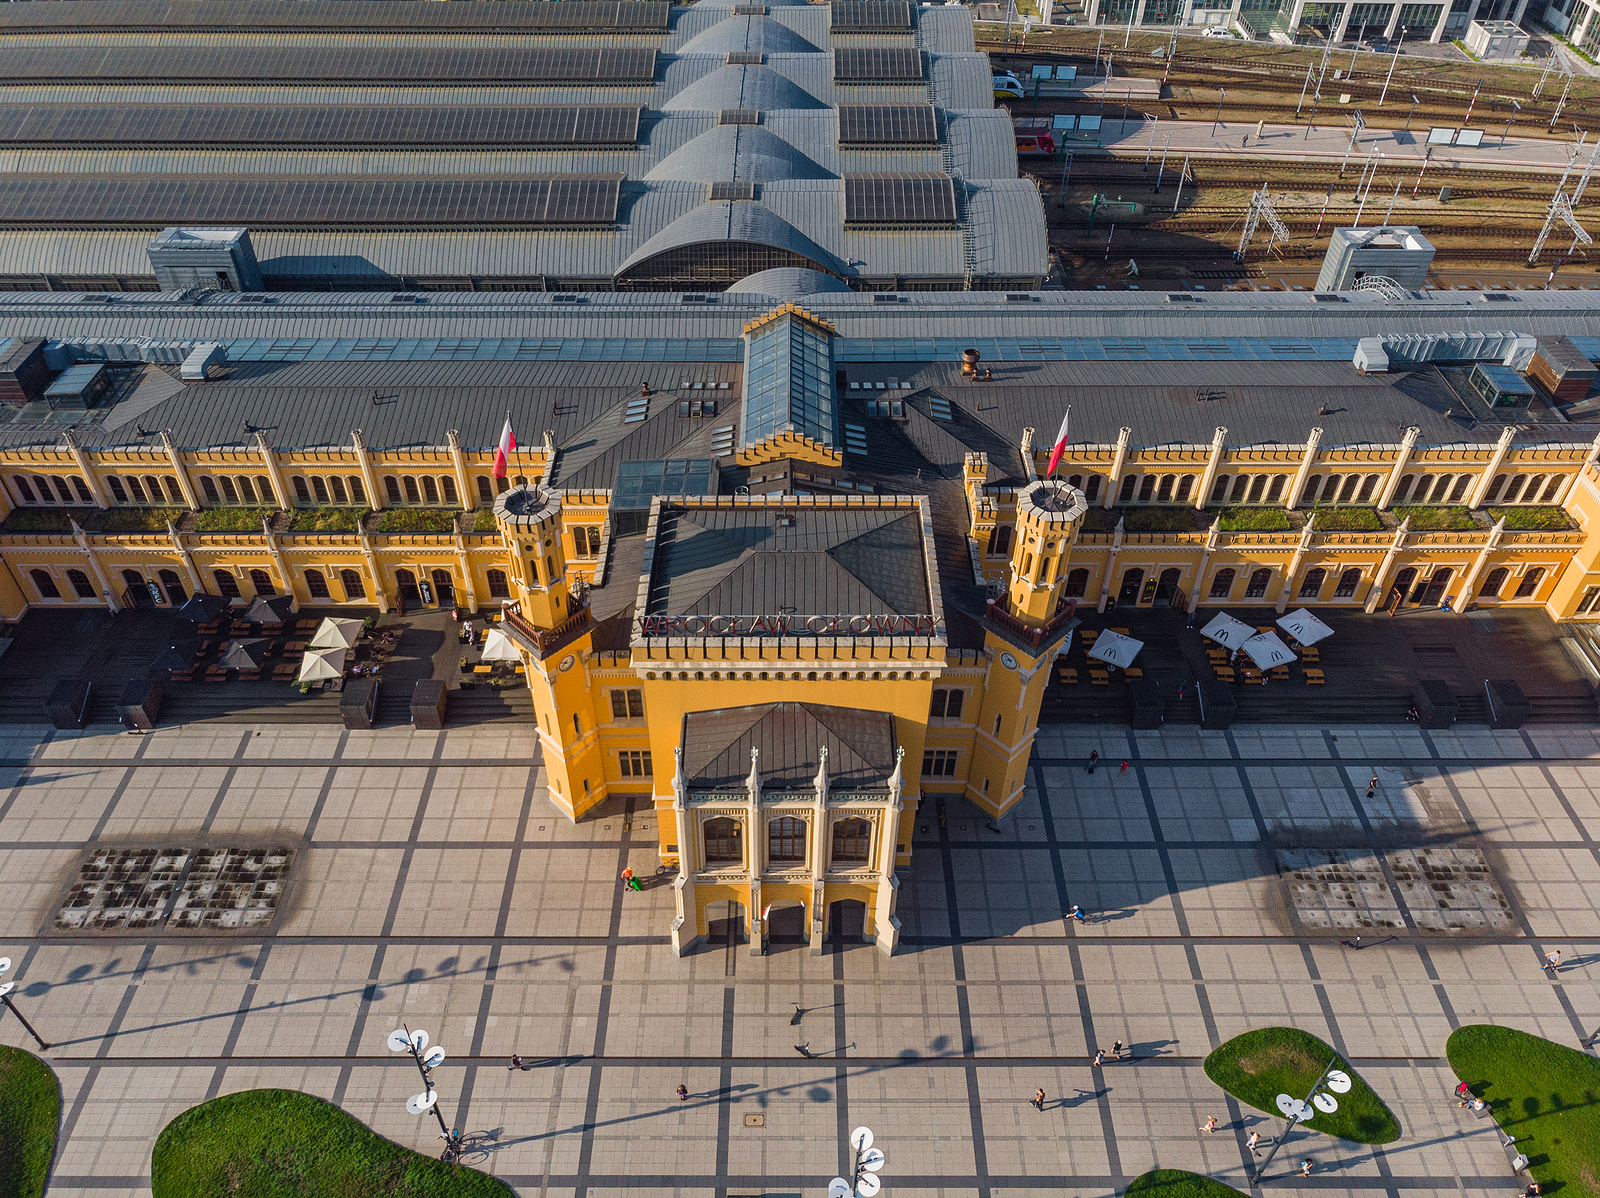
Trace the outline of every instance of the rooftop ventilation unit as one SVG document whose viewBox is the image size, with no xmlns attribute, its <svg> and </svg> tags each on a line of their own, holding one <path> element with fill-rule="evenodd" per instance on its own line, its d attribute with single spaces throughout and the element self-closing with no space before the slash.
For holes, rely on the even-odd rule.
<svg viewBox="0 0 1600 1198">
<path fill-rule="evenodd" d="M 1199 302 L 1199 297 L 1189 293 L 1181 292 L 1168 292 L 1166 295 L 1166 302 L 1171 303 L 1192 303 Z"/>
<path fill-rule="evenodd" d="M 953 421 L 954 413 L 950 403 L 945 397 L 935 396 L 930 399 L 931 411 L 935 418 L 944 421 Z"/>
<path fill-rule="evenodd" d="M 718 111 L 718 125 L 756 125 L 760 123 L 760 111 L 755 109 L 726 109 Z"/>
<path fill-rule="evenodd" d="M 1313 293 L 1311 297 L 1314 303 L 1342 303 L 1346 302 L 1344 298 L 1336 293 Z"/>
<path fill-rule="evenodd" d="M 768 7 L 764 5 L 753 5 L 743 4 L 733 6 L 733 16 L 768 16 Z"/>
<path fill-rule="evenodd" d="M 1004 297 L 1004 303 L 1027 303 L 1036 302 L 1036 297 L 1025 293 L 1007 293 Z"/>
<path fill-rule="evenodd" d="M 714 429 L 711 445 L 711 451 L 716 457 L 729 456 L 733 451 L 735 426 L 726 426 Z"/>
<path fill-rule="evenodd" d="M 578 294 L 569 292 L 553 293 L 551 302 L 555 304 L 576 304 L 582 302 Z"/>
<path fill-rule="evenodd" d="M 649 399 L 645 397 L 639 397 L 630 400 L 625 411 L 622 423 L 627 424 L 642 422 L 648 417 Z"/>
<path fill-rule="evenodd" d="M 709 200 L 714 202 L 740 200 L 750 201 L 755 199 L 755 183 L 746 181 L 722 181 L 711 183 L 709 191 Z"/>
<path fill-rule="evenodd" d="M 694 304 L 703 305 L 716 303 L 716 298 L 714 295 L 702 294 L 684 294 L 680 296 L 680 303 L 685 304 Z"/>
<path fill-rule="evenodd" d="M 890 293 L 876 293 L 872 295 L 871 302 L 874 304 L 897 304 L 902 302 L 901 298 L 898 294 Z"/>
<path fill-rule="evenodd" d="M 421 304 L 425 302 L 421 296 L 408 293 L 398 293 L 390 296 L 389 301 L 392 304 Z"/>
<path fill-rule="evenodd" d="M 761 52 L 743 51 L 729 51 L 726 56 L 726 65 L 763 65 L 765 61 L 765 54 Z"/>
</svg>

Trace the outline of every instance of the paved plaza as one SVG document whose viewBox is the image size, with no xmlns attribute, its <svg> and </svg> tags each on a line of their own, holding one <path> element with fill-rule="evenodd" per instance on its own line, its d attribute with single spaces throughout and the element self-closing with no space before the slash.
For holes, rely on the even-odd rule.
<svg viewBox="0 0 1600 1198">
<path fill-rule="evenodd" d="M 763 957 L 720 943 L 679 961 L 667 945 L 673 892 L 656 874 L 654 814 L 621 803 L 574 827 L 548 805 L 530 736 L 513 724 L 438 732 L 206 725 L 131 737 L 107 726 L 71 733 L 0 726 L 0 951 L 16 959 L 17 1004 L 50 1041 L 65 1100 L 53 1196 L 147 1194 L 151 1142 L 168 1119 L 209 1097 L 257 1086 L 296 1087 L 331 1099 L 397 1141 L 436 1154 L 437 1126 L 404 1111 L 418 1078 L 383 1042 L 401 1021 L 426 1028 L 451 1056 L 435 1073 L 445 1115 L 469 1133 L 472 1161 L 527 1195 L 822 1195 L 853 1125 L 871 1125 L 888 1156 L 886 1194 L 1110 1196 L 1153 1165 L 1199 1170 L 1246 1189 L 1244 1136 L 1279 1125 L 1221 1095 L 1200 1067 L 1210 1048 L 1248 1028 L 1289 1022 L 1333 1042 L 1397 1111 L 1404 1136 L 1378 1151 L 1313 1135 L 1277 1160 L 1267 1191 L 1512 1193 L 1516 1187 L 1492 1126 L 1457 1108 L 1442 1047 L 1453 1026 L 1490 1019 L 1574 1045 L 1600 1025 L 1600 730 L 1546 726 L 1519 732 L 1371 727 L 1240 727 L 1229 733 L 1048 726 L 1041 731 L 1028 797 L 997 834 L 963 803 L 925 804 L 899 906 L 906 942 L 895 958 L 852 943 L 814 959 L 797 943 Z M 267 931 L 153 925 L 121 931 L 58 929 L 60 910 L 91 851 L 204 847 L 288 852 L 290 879 Z M 1122 1038 L 1135 1059 L 1092 1067 L 1092 1051 Z M 630 863 L 651 885 L 625 894 L 615 878 Z M 1538 966 L 1553 947 L 1570 963 L 1554 982 Z M 1347 928 L 1356 905 L 1393 923 Z M 1309 1181 L 1288 1175 L 1303 1155 L 1317 1162 Z M 1081 926 L 1062 919 L 1073 902 L 1091 915 Z M 8 1015 L 0 1039 L 29 1043 Z M 1461 866 L 1442 882 L 1427 861 Z"/>
</svg>

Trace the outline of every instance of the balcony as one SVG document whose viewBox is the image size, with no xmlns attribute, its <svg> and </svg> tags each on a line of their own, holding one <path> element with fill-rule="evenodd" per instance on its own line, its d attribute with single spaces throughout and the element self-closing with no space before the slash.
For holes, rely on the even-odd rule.
<svg viewBox="0 0 1600 1198">
<path fill-rule="evenodd" d="M 986 601 L 985 618 L 1002 631 L 1036 649 L 1052 640 L 1070 624 L 1075 617 L 1076 599 L 1064 599 L 1062 608 L 1042 627 L 1031 626 L 1010 613 L 1006 609 L 1007 597 L 1001 596 Z"/>
<path fill-rule="evenodd" d="M 523 647 L 541 661 L 548 658 L 580 636 L 591 624 L 590 608 L 586 604 L 562 623 L 548 630 L 540 630 L 509 609 L 505 609 L 503 628 Z"/>
</svg>

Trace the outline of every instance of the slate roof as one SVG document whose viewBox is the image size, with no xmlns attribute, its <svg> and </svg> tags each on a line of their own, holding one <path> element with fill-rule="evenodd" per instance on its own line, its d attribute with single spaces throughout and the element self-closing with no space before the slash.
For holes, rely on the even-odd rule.
<svg viewBox="0 0 1600 1198">
<path fill-rule="evenodd" d="M 692 789 L 741 788 L 750 773 L 750 748 L 759 748 L 758 771 L 764 789 L 809 789 L 819 769 L 821 746 L 827 746 L 830 789 L 884 788 L 895 767 L 896 742 L 894 716 L 885 712 L 800 703 L 771 704 L 688 713 L 683 721 L 684 771 Z"/>
</svg>

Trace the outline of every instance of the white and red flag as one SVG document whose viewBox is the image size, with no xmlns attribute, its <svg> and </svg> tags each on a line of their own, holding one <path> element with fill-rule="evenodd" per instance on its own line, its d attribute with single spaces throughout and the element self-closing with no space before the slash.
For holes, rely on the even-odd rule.
<svg viewBox="0 0 1600 1198">
<path fill-rule="evenodd" d="M 508 455 L 518 449 L 509 414 L 508 415 L 498 443 L 492 474 L 495 478 L 506 478 L 508 474 Z"/>
<path fill-rule="evenodd" d="M 1070 419 L 1070 406 L 1063 417 L 1051 454 L 1045 478 L 1052 476 L 1062 457 L 1068 440 Z"/>
</svg>

